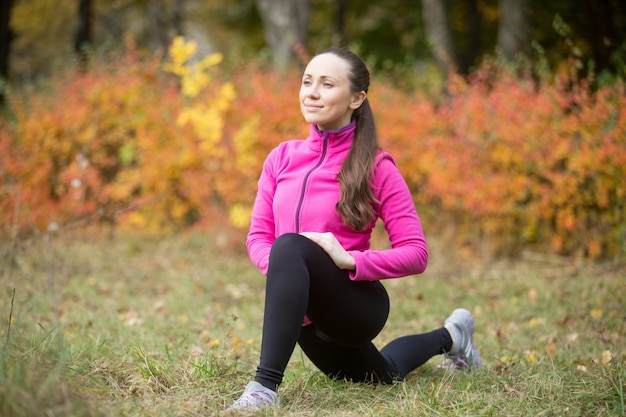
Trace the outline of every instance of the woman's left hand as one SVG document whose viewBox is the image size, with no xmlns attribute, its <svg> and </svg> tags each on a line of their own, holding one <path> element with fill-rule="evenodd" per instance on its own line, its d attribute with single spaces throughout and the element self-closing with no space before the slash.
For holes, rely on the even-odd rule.
<svg viewBox="0 0 626 417">
<path fill-rule="evenodd" d="M 300 235 L 304 236 L 318 244 L 331 258 L 336 265 L 341 269 L 353 270 L 356 266 L 354 258 L 344 249 L 336 238 L 333 233 L 329 232 L 324 233 L 314 232 L 304 232 Z"/>
</svg>

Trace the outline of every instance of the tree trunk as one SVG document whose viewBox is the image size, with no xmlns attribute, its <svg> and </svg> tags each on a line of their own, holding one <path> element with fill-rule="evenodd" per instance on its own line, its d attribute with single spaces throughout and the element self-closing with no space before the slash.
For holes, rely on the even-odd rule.
<svg viewBox="0 0 626 417">
<path fill-rule="evenodd" d="M 257 5 L 264 27 L 266 41 L 269 46 L 274 68 L 279 71 L 284 71 L 288 66 L 294 55 L 294 48 L 299 45 L 304 45 L 306 41 L 310 16 L 310 0 L 257 0 Z"/>
<path fill-rule="evenodd" d="M 450 25 L 448 14 L 445 1 L 441 0 L 422 0 L 422 7 L 423 17 L 427 38 L 439 67 L 443 74 L 446 75 L 451 71 L 457 71 L 459 67 L 458 59 Z"/>
<path fill-rule="evenodd" d="M 161 50 L 165 55 L 168 49 L 170 40 L 168 35 L 169 27 L 162 0 L 149 0 L 147 5 L 148 9 L 149 25 L 149 45 L 152 50 Z"/>
<path fill-rule="evenodd" d="M 176 36 L 184 36 L 183 23 L 183 9 L 182 0 L 174 0 L 172 8 L 172 15 L 174 34 Z"/>
<path fill-rule="evenodd" d="M 624 32 L 619 28 L 624 26 L 626 15 L 626 2 L 618 0 L 606 0 L 599 2 L 585 2 L 583 12 L 586 17 L 586 22 L 584 36 L 588 39 L 590 44 L 592 57 L 598 69 L 610 69 L 614 72 L 619 71 L 611 57 L 617 49 L 622 41 L 619 34 Z"/>
<path fill-rule="evenodd" d="M 461 60 L 460 67 L 460 71 L 465 74 L 469 73 L 480 57 L 482 50 L 481 39 L 482 21 L 477 0 L 465 0 L 465 5 L 467 20 L 467 37 L 468 39 L 467 48 Z"/>
<path fill-rule="evenodd" d="M 336 22 L 336 35 L 335 46 L 344 46 L 346 41 L 345 30 L 345 23 L 346 19 L 347 9 L 348 0 L 336 0 L 337 7 Z"/>
<path fill-rule="evenodd" d="M 93 41 L 92 34 L 92 0 L 79 0 L 79 4 L 74 35 L 74 50 L 82 64 L 86 64 L 88 56 L 86 48 L 91 45 Z"/>
<path fill-rule="evenodd" d="M 513 60 L 516 56 L 521 55 L 528 57 L 531 51 L 530 1 L 531 0 L 499 0 L 499 13 L 500 19 L 497 40 L 497 50 L 508 60 Z"/>
<path fill-rule="evenodd" d="M 10 47 L 13 36 L 12 32 L 10 29 L 10 17 L 13 4 L 13 0 L 2 0 L 0 7 L 0 83 L 6 83 L 9 77 L 9 65 Z M 0 105 L 3 105 L 5 101 L 5 89 L 0 84 Z"/>
</svg>

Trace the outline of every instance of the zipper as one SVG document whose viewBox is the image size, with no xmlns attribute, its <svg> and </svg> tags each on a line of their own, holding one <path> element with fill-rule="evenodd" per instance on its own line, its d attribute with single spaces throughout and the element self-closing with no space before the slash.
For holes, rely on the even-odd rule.
<svg viewBox="0 0 626 417">
<path fill-rule="evenodd" d="M 321 166 L 325 158 L 327 152 L 328 144 L 328 132 L 323 132 L 323 148 L 321 156 L 319 160 L 316 165 L 309 170 L 306 174 L 303 181 L 299 200 L 296 211 L 295 216 L 296 233 L 300 233 L 300 214 L 302 207 L 308 181 L 311 174 Z"/>
</svg>

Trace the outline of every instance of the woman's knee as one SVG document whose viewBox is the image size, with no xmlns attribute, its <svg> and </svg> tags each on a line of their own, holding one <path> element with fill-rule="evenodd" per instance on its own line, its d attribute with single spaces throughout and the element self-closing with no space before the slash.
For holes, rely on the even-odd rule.
<svg viewBox="0 0 626 417">
<path fill-rule="evenodd" d="M 308 238 L 296 233 L 286 233 L 277 238 L 272 245 L 270 257 L 291 255 L 302 253 L 308 244 L 313 243 Z"/>
<path fill-rule="evenodd" d="M 308 240 L 306 237 L 293 233 L 289 233 L 280 236 L 275 240 L 270 251 L 268 273 L 268 278 L 278 274 L 284 275 L 299 276 L 307 267 L 307 251 L 306 246 Z"/>
</svg>

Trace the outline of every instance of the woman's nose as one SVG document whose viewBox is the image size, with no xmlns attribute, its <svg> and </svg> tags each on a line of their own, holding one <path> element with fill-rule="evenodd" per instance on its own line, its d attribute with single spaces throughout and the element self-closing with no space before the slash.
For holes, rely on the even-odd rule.
<svg viewBox="0 0 626 417">
<path fill-rule="evenodd" d="M 317 86 L 313 85 L 312 85 L 308 88 L 307 93 L 307 95 L 311 97 L 319 97 L 319 94 Z"/>
</svg>

